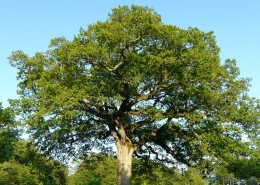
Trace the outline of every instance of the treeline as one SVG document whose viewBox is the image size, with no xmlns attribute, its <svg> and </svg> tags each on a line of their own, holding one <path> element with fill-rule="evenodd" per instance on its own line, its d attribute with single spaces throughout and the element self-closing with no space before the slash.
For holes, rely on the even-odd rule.
<svg viewBox="0 0 260 185">
<path fill-rule="evenodd" d="M 252 163 L 248 166 L 242 163 L 239 169 L 234 173 L 229 172 L 235 167 L 233 166 L 226 168 L 222 166 L 216 166 L 207 172 L 200 169 L 191 168 L 182 170 L 165 166 L 165 165 L 148 160 L 148 161 L 133 159 L 133 171 L 132 184 L 135 185 L 204 185 L 208 184 L 215 185 L 233 185 L 237 184 L 244 185 L 258 185 L 260 181 L 260 172 L 259 174 L 260 167 L 259 163 Z M 84 158 L 76 169 L 75 173 L 69 177 L 69 185 L 103 185 L 116 184 L 116 180 L 117 176 L 116 171 L 117 171 L 116 158 L 105 154 L 94 154 Z M 241 161 L 237 161 L 237 165 Z M 248 176 L 250 174 L 253 176 Z M 246 161 L 249 162 L 250 160 Z"/>
<path fill-rule="evenodd" d="M 3 109 L 0 103 L 0 169 L 0 185 L 64 185 L 68 183 L 68 172 L 67 167 L 51 157 L 43 154 L 39 152 L 37 148 L 30 143 L 24 140 L 20 139 L 19 134 L 15 121 L 13 112 L 9 109 Z"/>
<path fill-rule="evenodd" d="M 40 153 L 37 148 L 27 141 L 20 139 L 19 131 L 16 125 L 13 112 L 9 109 L 3 109 L 0 104 L 0 185 L 102 185 L 116 184 L 117 174 L 117 164 L 116 157 L 111 155 L 99 154 L 95 154 L 83 157 L 72 175 L 68 176 L 68 167 L 50 156 Z M 234 161 L 227 166 L 216 166 L 210 169 L 190 169 L 182 171 L 178 169 L 168 167 L 162 164 L 154 162 L 150 160 L 143 160 L 133 159 L 133 173 L 132 184 L 137 185 L 153 184 L 160 185 L 180 185 L 227 184 L 239 184 L 255 185 L 259 184 L 260 178 L 259 146 L 256 144 L 256 152 L 253 158 L 242 157 Z"/>
<path fill-rule="evenodd" d="M 58 161 L 42 154 L 31 144 L 23 140 L 18 140 L 10 142 L 12 138 L 3 138 L 3 132 L 1 132 L 1 139 L 0 144 L 2 148 L 6 147 L 9 150 L 1 150 L 0 179 L 0 185 L 67 185 L 102 185 L 116 184 L 117 175 L 116 172 L 117 170 L 116 157 L 103 154 L 94 154 L 83 159 L 79 163 L 72 175 L 69 176 L 67 167 Z M 181 171 L 177 169 L 167 167 L 159 163 L 134 159 L 133 162 L 133 173 L 132 184 L 135 185 L 188 185 L 221 184 L 239 184 L 237 183 L 248 185 L 258 185 L 260 178 L 260 168 L 259 161 L 250 164 L 250 160 L 237 162 L 234 166 L 229 167 L 234 169 L 236 164 L 238 170 L 236 174 L 229 173 L 227 168 L 217 167 L 209 173 L 201 173 L 200 170 L 191 168 L 187 170 Z M 245 179 L 241 179 L 240 177 L 246 177 Z M 11 136 L 11 133 L 5 135 Z M 248 176 L 254 173 L 253 176 Z M 9 141 L 10 143 L 6 145 Z"/>
<path fill-rule="evenodd" d="M 183 173 L 178 172 L 161 164 L 150 161 L 145 161 L 134 159 L 133 162 L 133 171 L 132 184 L 137 185 L 147 185 L 151 184 L 162 185 L 177 185 L 195 184 L 193 185 L 207 184 L 207 181 L 203 177 L 197 170 L 191 169 Z M 116 158 L 114 156 L 110 156 L 103 154 L 95 154 L 85 158 L 80 164 L 74 174 L 70 176 L 69 181 L 69 185 L 89 185 L 94 184 L 98 185 L 105 184 L 103 185 L 115 184 L 117 176 L 116 172 L 117 170 Z"/>
</svg>

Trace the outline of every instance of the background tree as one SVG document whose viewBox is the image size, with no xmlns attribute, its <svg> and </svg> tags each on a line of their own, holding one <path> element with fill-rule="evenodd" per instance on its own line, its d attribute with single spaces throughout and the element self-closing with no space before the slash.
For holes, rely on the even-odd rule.
<svg viewBox="0 0 260 185">
<path fill-rule="evenodd" d="M 222 163 L 228 163 L 229 159 L 235 156 L 246 155 L 249 148 L 242 140 L 242 133 L 250 132 L 250 129 L 259 123 L 259 101 L 248 97 L 249 79 L 239 78 L 239 70 L 234 60 L 227 60 L 223 66 L 220 62 L 219 50 L 212 32 L 205 33 L 196 28 L 189 28 L 185 30 L 172 25 L 163 24 L 159 15 L 152 9 L 146 7 L 134 6 L 130 7 L 124 6 L 115 9 L 110 13 L 107 20 L 91 25 L 85 30 L 81 29 L 79 35 L 75 36 L 74 41 L 68 41 L 64 38 L 58 38 L 51 41 L 50 48 L 46 53 L 36 53 L 32 58 L 20 51 L 14 52 L 10 58 L 11 64 L 18 69 L 19 89 L 20 99 L 13 102 L 14 107 L 23 115 L 24 123 L 28 126 L 34 140 L 42 150 L 58 154 L 62 152 L 88 151 L 94 147 L 107 151 L 112 143 L 116 143 L 118 167 L 118 184 L 131 184 L 132 155 L 144 158 L 152 158 L 160 161 L 175 164 L 183 164 L 194 167 L 199 166 L 206 169 L 215 161 Z"/>
<path fill-rule="evenodd" d="M 1 147 L 0 154 L 0 163 L 6 161 L 12 155 L 13 155 L 14 146 L 14 142 L 18 140 L 19 134 L 18 136 L 18 132 L 15 128 L 14 130 L 15 125 L 14 116 L 14 112 L 13 112 L 9 109 L 8 108 L 6 109 L 3 108 L 1 102 L 0 105 L 0 149 Z"/>
<path fill-rule="evenodd" d="M 116 171 L 117 171 L 116 160 L 114 156 L 110 156 L 102 154 L 92 154 L 92 155 L 84 157 L 80 160 L 83 162 L 79 162 L 79 166 L 76 169 L 75 173 L 69 177 L 69 184 L 72 185 L 80 185 L 87 184 L 87 182 L 92 181 L 99 181 L 100 184 L 104 184 L 111 185 L 115 184 L 117 176 Z"/>
<path fill-rule="evenodd" d="M 44 184 L 39 181 L 39 178 L 37 178 L 37 174 L 33 173 L 32 172 L 30 167 L 22 164 L 20 164 L 15 161 L 6 161 L 0 164 L 0 184 L 7 185 L 37 185 L 42 185 Z"/>
<path fill-rule="evenodd" d="M 0 184 L 11 185 L 16 185 L 20 184 L 33 185 L 39 184 L 46 185 L 65 185 L 67 182 L 67 168 L 59 162 L 41 154 L 33 145 L 25 141 L 19 139 L 19 135 L 20 135 L 17 123 L 15 121 L 15 115 L 13 111 L 9 108 L 3 109 L 0 103 L 0 169 Z"/>
<path fill-rule="evenodd" d="M 23 140 L 19 140 L 14 143 L 13 153 L 7 160 L 0 164 L 0 184 L 4 184 L 8 185 L 19 184 L 34 185 L 38 184 L 47 185 L 67 185 L 67 168 L 63 165 L 57 161 L 52 159 L 49 157 L 42 154 L 31 144 Z"/>
<path fill-rule="evenodd" d="M 37 148 L 32 145 L 32 144 L 22 140 L 19 140 L 15 145 L 14 155 L 10 158 L 20 164 L 30 167 L 31 173 L 35 175 L 39 181 L 40 182 L 44 185 L 66 185 L 67 183 L 67 174 L 68 176 L 67 168 L 66 166 L 62 164 L 58 161 L 51 158 L 51 156 L 47 156 L 40 153 Z"/>
</svg>

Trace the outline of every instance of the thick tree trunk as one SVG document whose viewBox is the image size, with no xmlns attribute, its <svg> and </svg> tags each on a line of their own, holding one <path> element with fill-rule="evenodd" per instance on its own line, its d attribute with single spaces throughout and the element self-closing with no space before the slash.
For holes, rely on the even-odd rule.
<svg viewBox="0 0 260 185">
<path fill-rule="evenodd" d="M 132 156 L 135 149 L 132 144 L 125 142 L 127 143 L 122 144 L 122 142 L 118 141 L 117 144 L 117 160 L 118 164 L 117 177 L 117 185 L 131 185 L 132 169 Z"/>
</svg>

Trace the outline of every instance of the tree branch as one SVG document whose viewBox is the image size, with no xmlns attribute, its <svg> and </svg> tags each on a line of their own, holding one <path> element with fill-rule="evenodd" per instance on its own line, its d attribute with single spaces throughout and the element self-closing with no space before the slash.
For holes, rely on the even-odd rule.
<svg viewBox="0 0 260 185">
<path fill-rule="evenodd" d="M 171 155 L 175 159 L 178 161 L 191 167 L 196 167 L 196 165 L 194 164 L 192 164 L 188 161 L 182 158 L 176 154 L 174 152 L 169 146 L 161 141 L 156 139 L 157 138 L 153 138 L 152 141 L 156 144 L 158 145 L 165 150 L 165 152 Z"/>
<path fill-rule="evenodd" d="M 121 137 L 117 130 L 116 129 L 116 125 L 114 124 L 108 124 L 110 132 L 111 132 L 111 134 L 116 141 L 117 143 L 119 141 Z"/>
<path fill-rule="evenodd" d="M 139 36 L 139 37 L 133 40 L 125 46 L 125 47 L 121 49 L 120 57 L 119 61 L 121 61 L 112 68 L 110 68 L 106 66 L 105 67 L 108 71 L 113 72 L 117 71 L 119 69 L 127 62 L 126 57 L 124 53 L 125 50 L 128 50 L 131 45 L 136 44 L 140 39 L 141 41 L 141 36 Z"/>
<path fill-rule="evenodd" d="M 132 107 L 134 105 L 141 101 L 150 99 L 151 98 L 157 93 L 160 88 L 166 88 L 170 86 L 167 84 L 162 83 L 164 84 L 159 84 L 154 86 L 153 90 L 149 93 L 145 95 L 143 95 L 139 97 L 138 97 L 131 102 L 130 103 Z"/>
</svg>

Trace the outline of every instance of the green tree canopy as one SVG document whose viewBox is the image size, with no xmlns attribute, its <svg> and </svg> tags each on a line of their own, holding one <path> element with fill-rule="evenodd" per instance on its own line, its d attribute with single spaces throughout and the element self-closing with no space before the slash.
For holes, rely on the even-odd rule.
<svg viewBox="0 0 260 185">
<path fill-rule="evenodd" d="M 37 177 L 38 181 L 42 183 L 44 185 L 66 185 L 67 183 L 67 176 L 68 174 L 67 167 L 59 162 L 60 161 L 54 160 L 51 156 L 47 156 L 39 152 L 37 148 L 30 143 L 22 140 L 21 140 L 16 143 L 15 142 L 14 154 L 11 158 L 11 160 L 15 161 L 19 164 L 29 167 L 31 174 L 33 174 Z"/>
<path fill-rule="evenodd" d="M 65 185 L 67 182 L 67 168 L 56 160 L 51 159 L 51 157 L 46 156 L 42 154 L 31 144 L 25 141 L 19 139 L 19 131 L 17 128 L 17 124 L 15 121 L 15 115 L 13 111 L 9 108 L 3 109 L 0 103 L 0 184 L 11 185 L 17 185 L 21 184 L 32 185 L 40 184 L 45 185 Z"/>
<path fill-rule="evenodd" d="M 14 146 L 12 155 L 8 157 L 9 159 L 0 164 L 0 184 L 13 185 L 17 185 L 21 184 L 28 185 L 41 185 L 39 184 L 46 185 L 67 185 L 67 168 L 63 165 L 57 161 L 49 157 L 42 154 L 31 144 L 22 140 L 14 142 L 13 146 Z"/>
<path fill-rule="evenodd" d="M 5 185 L 43 185 L 43 183 L 41 183 L 37 177 L 37 174 L 33 173 L 32 172 L 30 167 L 22 164 L 20 164 L 15 161 L 6 161 L 1 164 L 0 165 L 0 184 Z"/>
<path fill-rule="evenodd" d="M 72 185 L 81 185 L 85 184 L 90 181 L 90 182 L 96 179 L 96 180 L 100 182 L 100 184 L 112 185 L 116 183 L 117 175 L 116 173 L 117 169 L 116 160 L 114 156 L 111 156 L 103 154 L 91 154 L 93 155 L 86 156 L 82 158 L 82 156 L 79 162 L 78 160 L 78 165 L 74 174 L 69 177 L 69 184 Z"/>
<path fill-rule="evenodd" d="M 18 136 L 18 131 L 14 128 L 15 126 L 14 112 L 12 111 L 8 108 L 5 109 L 3 108 L 1 102 L 0 105 L 0 163 L 3 162 L 9 158 L 10 158 L 11 155 L 13 155 L 14 146 L 14 142 L 18 140 L 19 134 Z"/>
<path fill-rule="evenodd" d="M 219 50 L 212 32 L 204 32 L 196 28 L 182 29 L 178 27 L 162 23 L 161 18 L 153 9 L 133 5 L 129 7 L 125 6 L 113 9 L 107 20 L 90 25 L 86 30 L 81 29 L 79 34 L 71 41 L 61 38 L 52 39 L 48 52 L 38 53 L 31 57 L 21 51 L 14 52 L 10 57 L 11 64 L 18 69 L 19 91 L 20 99 L 13 102 L 14 107 L 20 112 L 33 137 L 40 148 L 45 151 L 52 151 L 54 155 L 63 152 L 88 151 L 94 147 L 107 151 L 112 143 L 116 143 L 118 164 L 118 184 L 130 184 L 131 178 L 131 166 L 132 154 L 144 158 L 153 158 L 159 161 L 190 166 L 201 166 L 205 168 L 214 161 L 224 164 L 234 157 L 240 155 L 246 155 L 249 149 L 247 145 L 242 142 L 242 133 L 250 132 L 259 122 L 259 101 L 248 96 L 249 79 L 239 78 L 239 71 L 235 60 L 228 60 L 222 65 L 220 61 Z"/>
</svg>

